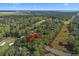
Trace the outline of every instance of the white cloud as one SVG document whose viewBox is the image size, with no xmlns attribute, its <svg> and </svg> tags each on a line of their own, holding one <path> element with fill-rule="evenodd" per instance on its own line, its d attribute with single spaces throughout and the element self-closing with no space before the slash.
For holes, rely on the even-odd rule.
<svg viewBox="0 0 79 59">
<path fill-rule="evenodd" d="M 63 4 L 67 6 L 69 4 L 67 3 Z"/>
</svg>

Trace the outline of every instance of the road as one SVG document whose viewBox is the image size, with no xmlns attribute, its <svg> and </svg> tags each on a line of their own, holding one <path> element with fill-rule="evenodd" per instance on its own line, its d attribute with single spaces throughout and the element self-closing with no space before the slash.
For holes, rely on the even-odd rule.
<svg viewBox="0 0 79 59">
<path fill-rule="evenodd" d="M 28 27 L 28 29 L 33 29 L 34 27 L 38 27 L 39 26 L 47 20 L 42 20 L 32 25 L 32 27 Z"/>
<path fill-rule="evenodd" d="M 51 53 L 50 55 L 62 56 L 71 56 L 72 54 L 61 51 L 53 48 L 48 47 L 50 46 L 45 46 L 44 49 Z"/>
</svg>

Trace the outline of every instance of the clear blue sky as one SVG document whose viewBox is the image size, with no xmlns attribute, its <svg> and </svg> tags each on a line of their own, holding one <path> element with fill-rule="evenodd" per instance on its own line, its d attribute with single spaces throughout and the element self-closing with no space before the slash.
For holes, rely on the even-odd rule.
<svg viewBox="0 0 79 59">
<path fill-rule="evenodd" d="M 74 3 L 69 4 L 61 3 L 0 3 L 0 10 L 79 10 L 79 4 L 77 3 L 78 4 Z"/>
</svg>

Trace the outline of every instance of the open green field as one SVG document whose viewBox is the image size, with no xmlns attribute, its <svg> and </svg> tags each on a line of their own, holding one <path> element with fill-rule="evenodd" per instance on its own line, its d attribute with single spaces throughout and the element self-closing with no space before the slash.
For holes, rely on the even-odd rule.
<svg viewBox="0 0 79 59">
<path fill-rule="evenodd" d="M 5 15 L 13 15 L 17 13 L 13 12 L 0 12 L 0 16 Z"/>
<path fill-rule="evenodd" d="M 32 15 L 30 14 L 26 14 L 14 12 L 0 12 L 0 16 L 4 16 L 8 15 L 6 16 L 11 15 Z"/>
</svg>

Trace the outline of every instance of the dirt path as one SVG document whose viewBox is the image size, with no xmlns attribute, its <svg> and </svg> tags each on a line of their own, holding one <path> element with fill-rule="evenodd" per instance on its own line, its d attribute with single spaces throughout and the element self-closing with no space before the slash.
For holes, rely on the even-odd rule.
<svg viewBox="0 0 79 59">
<path fill-rule="evenodd" d="M 69 32 L 68 33 L 68 28 L 67 28 L 70 23 L 74 20 L 75 16 L 71 16 L 73 17 L 67 21 L 64 22 L 64 24 L 59 33 L 56 37 L 54 41 L 52 43 L 52 47 L 56 49 L 64 51 L 68 51 L 67 48 L 63 47 L 65 46 L 60 45 L 60 43 L 65 44 L 67 44 L 68 40 Z"/>
</svg>

